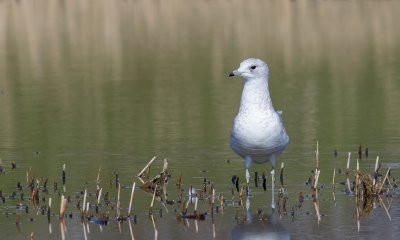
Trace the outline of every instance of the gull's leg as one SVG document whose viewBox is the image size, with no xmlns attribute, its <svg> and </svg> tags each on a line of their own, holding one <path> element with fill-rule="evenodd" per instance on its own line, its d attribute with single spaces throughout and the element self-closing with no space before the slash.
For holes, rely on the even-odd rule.
<svg viewBox="0 0 400 240">
<path fill-rule="evenodd" d="M 246 179 L 248 186 L 249 184 L 250 175 L 248 170 L 246 167 Z"/>
<path fill-rule="evenodd" d="M 250 191 L 249 186 L 249 181 L 250 177 L 249 170 L 248 170 L 252 164 L 252 161 L 250 157 L 246 157 L 244 158 L 245 162 L 246 172 L 246 177 L 247 187 L 248 191 Z"/>
<path fill-rule="evenodd" d="M 246 204 L 246 210 L 249 211 L 250 203 L 249 197 L 248 199 L 247 197 Z"/>
<path fill-rule="evenodd" d="M 272 189 L 272 202 L 271 206 L 274 210 L 275 206 L 274 197 L 274 167 L 272 167 L 271 173 L 271 177 L 272 185 L 271 183 Z"/>
</svg>

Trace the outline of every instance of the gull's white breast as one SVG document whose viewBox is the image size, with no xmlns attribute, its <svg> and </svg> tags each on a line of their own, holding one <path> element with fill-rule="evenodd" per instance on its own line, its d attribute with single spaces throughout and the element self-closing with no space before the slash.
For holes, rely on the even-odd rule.
<svg viewBox="0 0 400 240">
<path fill-rule="evenodd" d="M 268 92 L 261 88 L 255 88 L 251 87 L 246 89 L 246 85 L 242 95 L 241 105 L 238 114 L 234 120 L 230 144 L 232 149 L 243 158 L 250 157 L 253 163 L 266 163 L 271 155 L 277 156 L 282 153 L 288 144 L 289 138 L 286 133 L 280 113 L 276 112 L 272 106 L 271 100 Z"/>
</svg>

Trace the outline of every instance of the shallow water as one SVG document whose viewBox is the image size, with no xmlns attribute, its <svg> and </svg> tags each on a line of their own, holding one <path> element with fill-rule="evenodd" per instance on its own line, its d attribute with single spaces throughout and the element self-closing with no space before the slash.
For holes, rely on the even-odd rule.
<svg viewBox="0 0 400 240">
<path fill-rule="evenodd" d="M 336 174 L 336 206 L 333 201 L 331 183 L 334 169 L 345 171 L 348 152 L 352 152 L 350 178 L 352 182 L 360 143 L 363 151 L 360 170 L 372 173 L 377 155 L 382 165 L 379 173 L 384 174 L 390 166 L 392 177 L 399 177 L 400 133 L 398 107 L 400 103 L 400 31 L 396 23 L 400 21 L 398 2 L 286 1 L 253 2 L 241 1 L 192 1 L 95 1 L 1 1 L 0 9 L 0 155 L 5 173 L 0 176 L 0 187 L 6 203 L 0 203 L 1 239 L 27 239 L 33 231 L 37 239 L 62 238 L 58 215 L 61 193 L 72 198 L 65 211 L 74 217 L 65 219 L 65 239 L 85 239 L 110 238 L 131 239 L 129 222 L 118 223 L 116 210 L 104 205 L 99 210 L 111 214 L 108 226 L 82 225 L 76 205 L 83 189 L 94 195 L 98 171 L 101 166 L 100 185 L 112 198 L 116 198 L 115 173 L 126 188 L 121 191 L 122 213 L 126 215 L 133 181 L 139 184 L 136 175 L 153 156 L 158 156 L 151 168 L 151 177 L 161 171 L 164 157 L 169 159 L 168 171 L 172 176 L 168 185 L 169 199 L 177 199 L 176 178 L 182 172 L 182 187 L 186 196 L 190 184 L 200 190 L 204 178 L 214 183 L 217 195 L 222 195 L 227 199 L 224 211 L 197 223 L 192 220 L 177 223 L 175 210 L 181 211 L 181 205 L 167 206 L 168 213 L 160 202 L 155 202 L 154 213 L 158 239 L 185 238 L 228 239 L 248 230 L 264 238 L 266 232 L 282 232 L 294 239 L 310 239 L 326 237 L 340 239 L 346 237 L 363 239 L 381 237 L 395 238 L 400 232 L 398 198 L 395 194 L 389 210 L 391 222 L 383 207 L 377 206 L 368 217 L 361 218 L 360 233 L 357 232 L 354 197 L 344 193 L 345 174 Z M 289 146 L 277 160 L 276 181 L 279 188 L 279 165 L 284 162 L 284 185 L 288 214 L 270 213 L 270 177 L 267 173 L 267 191 L 251 186 L 249 220 L 243 224 L 243 210 L 238 204 L 238 192 L 231 203 L 232 175 L 236 174 L 244 184 L 244 162 L 228 147 L 233 118 L 237 114 L 242 86 L 241 78 L 228 78 L 229 72 L 238 68 L 240 62 L 249 57 L 257 57 L 266 61 L 270 69 L 270 90 L 275 109 L 282 109 L 286 129 L 290 137 Z M 132 212 L 139 219 L 131 225 L 135 239 L 155 238 L 155 232 L 148 213 L 151 196 L 136 188 Z M 42 193 L 40 205 L 48 205 L 48 197 L 53 201 L 51 223 L 31 206 L 25 174 L 31 166 L 37 179 L 49 179 L 49 194 Z M 319 206 L 322 217 L 318 225 L 310 187 L 305 184 L 315 167 L 315 153 L 317 140 L 320 154 Z M 290 213 L 300 190 L 305 197 L 302 209 L 296 209 L 293 222 Z M 21 214 L 19 230 L 15 224 L 19 202 L 29 206 L 29 212 Z M 270 165 L 252 165 L 251 174 L 255 171 L 269 173 Z M 258 207 L 268 214 L 265 224 L 257 218 Z M 208 203 L 199 203 L 198 212 L 211 212 Z M 66 164 L 66 186 L 63 190 L 61 177 L 63 164 Z M 18 181 L 24 186 L 22 191 L 16 189 Z M 92 194 L 87 200 L 92 204 L 96 201 Z M 11 170 L 11 162 L 17 163 L 17 169 Z M 370 150 L 367 158 L 364 153 L 366 146 Z M 53 188 L 54 181 L 58 182 L 58 191 Z M 16 199 L 8 198 L 16 190 Z M 239 209 L 239 220 L 234 219 Z M 162 209 L 162 218 L 157 212 Z"/>
</svg>

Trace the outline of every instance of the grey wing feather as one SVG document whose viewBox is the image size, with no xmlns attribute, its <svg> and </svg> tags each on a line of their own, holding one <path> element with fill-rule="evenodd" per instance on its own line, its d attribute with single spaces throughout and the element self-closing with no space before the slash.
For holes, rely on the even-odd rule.
<svg viewBox="0 0 400 240">
<path fill-rule="evenodd" d="M 282 112 L 281 110 L 277 110 L 276 113 L 278 113 L 278 115 L 280 119 L 281 123 L 283 123 Z"/>
</svg>

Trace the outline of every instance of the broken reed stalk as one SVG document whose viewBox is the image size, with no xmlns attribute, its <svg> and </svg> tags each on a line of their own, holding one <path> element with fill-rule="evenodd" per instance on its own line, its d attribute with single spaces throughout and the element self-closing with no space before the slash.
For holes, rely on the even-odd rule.
<svg viewBox="0 0 400 240">
<path fill-rule="evenodd" d="M 214 205 L 215 191 L 215 189 L 212 189 L 212 191 L 211 204 L 210 211 L 213 217 Z"/>
<path fill-rule="evenodd" d="M 91 203 L 87 202 L 85 210 L 86 211 L 86 215 L 88 218 L 89 214 L 89 210 L 90 204 Z"/>
<path fill-rule="evenodd" d="M 346 178 L 348 189 L 348 193 L 350 194 L 351 193 L 351 189 L 350 184 L 349 176 L 350 175 L 346 174 Z"/>
<path fill-rule="evenodd" d="M 47 217 L 50 218 L 50 214 L 51 208 L 52 198 L 49 198 L 49 204 L 47 213 Z"/>
<path fill-rule="evenodd" d="M 197 195 L 195 201 L 194 215 L 196 215 L 197 210 L 197 206 L 198 200 Z"/>
<path fill-rule="evenodd" d="M 48 177 L 47 179 L 46 177 L 46 179 L 43 186 L 45 190 L 47 187 Z"/>
<path fill-rule="evenodd" d="M 377 194 L 380 194 L 382 190 L 382 188 L 387 178 L 390 171 L 391 167 L 389 167 L 384 179 L 381 184 L 377 192 Z"/>
<path fill-rule="evenodd" d="M 85 211 L 86 203 L 87 189 L 85 189 L 84 197 L 84 201 L 82 206 L 81 215 L 84 216 Z"/>
<path fill-rule="evenodd" d="M 19 225 L 19 222 L 22 211 L 20 211 L 17 217 L 15 224 L 18 225 Z"/>
<path fill-rule="evenodd" d="M 312 194 L 315 200 L 317 197 L 317 193 L 316 195 L 317 187 L 318 179 L 320 174 L 320 170 L 316 170 L 315 178 L 313 188 Z"/>
<path fill-rule="evenodd" d="M 349 173 L 349 169 L 350 161 L 351 152 L 348 152 L 348 157 L 346 169 L 346 175 L 350 174 Z"/>
<path fill-rule="evenodd" d="M 242 184 L 241 190 L 240 188 L 239 198 L 242 198 L 244 190 L 244 186 Z"/>
<path fill-rule="evenodd" d="M 64 240 L 65 240 L 65 236 L 66 226 L 64 219 L 60 219 L 60 223 L 61 235 L 61 239 Z"/>
<path fill-rule="evenodd" d="M 146 166 L 141 170 L 137 176 L 140 177 L 142 174 L 148 167 L 155 159 L 157 156 L 154 156 Z"/>
<path fill-rule="evenodd" d="M 225 200 L 224 196 L 221 195 L 220 200 L 220 204 L 221 210 L 223 208 Z"/>
<path fill-rule="evenodd" d="M 65 182 L 66 174 L 66 166 L 67 165 L 63 164 L 63 172 L 62 176 L 63 182 Z"/>
<path fill-rule="evenodd" d="M 67 200 L 65 198 L 63 194 L 61 197 L 60 212 L 59 218 L 62 219 L 64 218 L 64 213 L 66 205 Z"/>
<path fill-rule="evenodd" d="M 120 219 L 121 219 L 122 215 L 121 217 L 120 206 L 120 195 L 121 185 L 122 184 L 118 183 L 118 190 L 117 205 L 117 218 Z"/>
<path fill-rule="evenodd" d="M 376 180 L 377 172 L 378 168 L 379 156 L 377 156 L 375 165 L 374 174 L 375 178 L 374 176 L 373 182 L 374 186 L 376 184 Z"/>
<path fill-rule="evenodd" d="M 167 157 L 166 159 L 165 157 L 164 162 L 163 169 L 167 169 L 168 165 Z"/>
<path fill-rule="evenodd" d="M 117 209 L 120 209 L 120 195 L 121 185 L 122 184 L 118 183 L 118 190 L 117 205 Z"/>
<path fill-rule="evenodd" d="M 183 199 L 183 200 L 182 204 L 183 202 L 182 207 L 182 213 L 185 214 L 186 212 L 186 199 Z"/>
<path fill-rule="evenodd" d="M 99 191 L 97 202 L 97 205 L 101 204 L 100 203 L 101 196 L 102 192 L 102 187 Z"/>
<path fill-rule="evenodd" d="M 97 191 L 100 187 L 100 185 L 99 178 L 101 170 L 101 165 L 99 168 L 97 179 L 96 181 L 97 185 Z"/>
<path fill-rule="evenodd" d="M 319 223 L 321 219 L 321 218 L 319 210 L 319 207 L 317 199 L 314 198 L 314 204 L 316 212 L 316 214 L 318 221 L 318 225 L 319 227 Z"/>
<path fill-rule="evenodd" d="M 157 189 L 157 185 L 156 183 L 154 190 L 154 192 L 152 200 L 150 207 L 150 212 L 151 214 L 152 210 L 154 203 L 156 193 Z"/>
<path fill-rule="evenodd" d="M 389 211 L 386 206 L 381 197 L 379 196 L 378 195 L 378 199 L 382 205 L 383 205 L 386 212 L 388 216 L 390 221 L 391 221 L 391 217 L 389 213 Z"/>
<path fill-rule="evenodd" d="M 165 200 L 166 203 L 168 200 L 168 196 L 166 186 L 166 182 L 164 179 L 162 182 L 162 189 Z"/>
<path fill-rule="evenodd" d="M 318 169 L 319 157 L 319 151 L 318 140 L 317 143 L 317 150 L 315 151 L 316 155 L 316 169 Z"/>
<path fill-rule="evenodd" d="M 336 172 L 335 167 L 333 173 L 332 186 L 332 190 L 333 200 L 336 207 L 335 191 L 335 170 Z"/>
<path fill-rule="evenodd" d="M 30 184 L 31 180 L 32 172 L 32 168 L 31 166 L 29 171 L 27 171 L 27 183 Z"/>
<path fill-rule="evenodd" d="M 133 230 L 132 229 L 131 222 L 129 219 L 128 221 L 130 232 L 130 233 L 132 240 L 134 240 Z"/>
<path fill-rule="evenodd" d="M 99 183 L 99 178 L 101 170 L 101 165 L 99 168 L 97 179 L 97 183 Z"/>
<path fill-rule="evenodd" d="M 298 203 L 298 207 L 301 208 L 302 206 L 303 198 L 302 191 L 299 192 Z"/>
<path fill-rule="evenodd" d="M 220 199 L 220 205 L 221 211 L 223 214 L 224 210 L 224 207 L 225 199 L 222 195 Z"/>
<path fill-rule="evenodd" d="M 134 194 L 135 187 L 136 183 L 134 181 L 132 188 L 131 196 L 128 210 L 128 217 L 130 217 L 131 212 L 132 202 Z"/>
<path fill-rule="evenodd" d="M 156 225 L 155 220 L 153 215 L 152 214 L 150 215 L 153 225 L 153 226 L 155 233 L 155 239 L 157 239 L 158 232 L 156 228 Z"/>
<path fill-rule="evenodd" d="M 197 220 L 196 218 L 195 223 L 196 233 L 198 233 L 198 227 Z"/>
<path fill-rule="evenodd" d="M 181 182 L 182 174 L 183 173 L 180 173 L 177 179 L 176 185 L 179 186 Z"/>
<path fill-rule="evenodd" d="M 147 171 L 146 171 L 144 179 L 148 180 L 149 179 L 151 178 L 149 177 L 150 175 L 151 166 L 148 166 Z"/>
<path fill-rule="evenodd" d="M 360 211 L 358 205 L 356 205 L 356 218 L 357 224 L 358 234 L 360 230 Z"/>
</svg>

